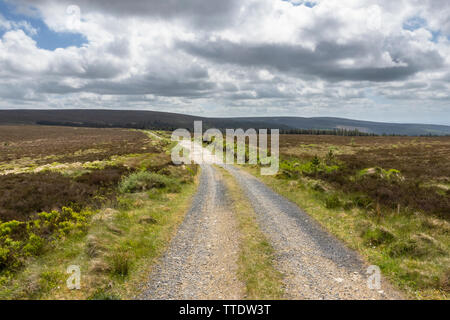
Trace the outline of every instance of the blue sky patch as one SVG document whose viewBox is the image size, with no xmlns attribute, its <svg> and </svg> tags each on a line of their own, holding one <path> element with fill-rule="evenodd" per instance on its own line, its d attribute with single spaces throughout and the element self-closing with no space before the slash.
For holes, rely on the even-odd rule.
<svg viewBox="0 0 450 320">
<path fill-rule="evenodd" d="M 412 31 L 416 30 L 420 28 L 424 28 L 428 30 L 432 35 L 432 37 L 431 41 L 436 43 L 439 39 L 439 37 L 443 36 L 442 32 L 439 30 L 432 30 L 428 28 L 428 24 L 426 20 L 418 16 L 416 16 L 406 20 L 403 24 L 403 29 L 407 30 Z M 450 37 L 447 36 L 448 40 Z"/>
<path fill-rule="evenodd" d="M 427 25 L 427 24 L 426 20 L 418 16 L 416 16 L 411 18 L 410 18 L 403 23 L 403 29 L 413 31 L 423 27 L 426 27 Z"/>
<path fill-rule="evenodd" d="M 317 5 L 314 1 L 304 1 L 300 2 L 298 1 L 294 2 L 290 0 L 283 0 L 281 1 L 289 2 L 294 6 L 298 6 L 303 5 L 307 7 L 312 8 Z"/>
<path fill-rule="evenodd" d="M 44 49 L 53 51 L 58 48 L 66 48 L 72 46 L 81 47 L 89 41 L 81 34 L 66 32 L 57 32 L 50 30 L 46 24 L 40 19 L 16 13 L 13 5 L 2 0 L 0 0 L 0 14 L 7 20 L 15 22 L 25 21 L 38 31 L 36 34 L 27 34 L 36 41 L 38 47 Z M 7 30 L 0 30 L 0 37 L 2 37 Z"/>
<path fill-rule="evenodd" d="M 317 5 L 316 4 L 315 2 L 307 1 L 303 3 L 304 5 L 310 8 L 312 8 Z"/>
</svg>

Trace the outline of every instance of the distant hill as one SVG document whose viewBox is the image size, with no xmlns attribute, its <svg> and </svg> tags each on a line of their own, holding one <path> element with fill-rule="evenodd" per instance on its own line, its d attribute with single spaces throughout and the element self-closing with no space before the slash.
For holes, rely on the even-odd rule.
<svg viewBox="0 0 450 320">
<path fill-rule="evenodd" d="M 311 118 L 297 117 L 264 117 L 260 118 L 238 118 L 246 121 L 259 122 L 257 121 L 268 122 L 272 124 L 282 124 L 297 129 L 339 129 L 356 130 L 367 133 L 384 134 L 415 135 L 426 135 L 430 134 L 435 135 L 450 135 L 450 126 L 441 125 L 419 124 L 410 124 L 388 123 L 346 119 L 342 118 L 324 117 L 315 117 Z"/>
<path fill-rule="evenodd" d="M 30 124 L 53 125 L 81 126 L 96 127 L 114 127 L 137 128 L 160 129 L 170 129 L 183 128 L 192 129 L 194 120 L 203 120 L 203 128 L 237 128 L 241 127 L 246 128 L 274 128 L 287 129 L 292 128 L 286 125 L 276 123 L 271 124 L 264 121 L 256 122 L 245 120 L 246 119 L 237 120 L 233 118 L 209 118 L 173 113 L 149 111 L 115 110 L 91 110 L 78 109 L 74 110 L 0 110 L 0 125 L 5 124 Z"/>
<path fill-rule="evenodd" d="M 74 110 L 0 110 L 0 124 L 32 124 L 101 127 L 114 127 L 160 129 L 172 130 L 178 128 L 185 128 L 192 129 L 194 120 L 203 120 L 203 128 L 256 128 L 278 128 L 282 130 L 299 129 L 310 129 L 331 130 L 336 129 L 357 130 L 361 132 L 380 134 L 419 135 L 450 135 L 450 126 L 441 125 L 384 123 L 337 118 L 323 117 L 306 118 L 302 117 L 251 117 L 229 118 L 209 118 L 173 113 L 149 111 L 115 110 L 103 110 L 78 109 Z"/>
</svg>

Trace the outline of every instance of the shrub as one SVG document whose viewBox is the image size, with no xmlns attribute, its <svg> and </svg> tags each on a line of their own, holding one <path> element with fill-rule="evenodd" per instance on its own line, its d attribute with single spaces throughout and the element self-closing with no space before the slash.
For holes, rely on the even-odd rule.
<svg viewBox="0 0 450 320">
<path fill-rule="evenodd" d="M 132 208 L 134 204 L 134 200 L 133 199 L 126 196 L 119 196 L 117 199 L 117 208 L 121 210 L 127 210 Z"/>
<path fill-rule="evenodd" d="M 33 256 L 38 255 L 43 252 L 44 243 L 44 239 L 33 233 L 30 233 L 29 237 L 27 242 L 23 248 L 23 251 L 26 256 Z"/>
<path fill-rule="evenodd" d="M 393 234 L 384 228 L 380 227 L 376 227 L 374 228 L 369 228 L 362 233 L 362 236 L 364 240 L 364 243 L 368 246 L 379 246 L 379 245 L 388 243 L 392 242 L 395 238 Z"/>
<path fill-rule="evenodd" d="M 433 257 L 445 253 L 439 245 L 436 240 L 430 237 L 423 234 L 419 234 L 405 240 L 399 241 L 392 244 L 389 251 L 389 255 L 392 257 L 400 257 L 405 256 L 413 258 Z"/>
<path fill-rule="evenodd" d="M 363 195 L 358 195 L 354 196 L 352 201 L 354 205 L 360 208 L 366 209 L 370 209 L 373 205 L 373 202 L 371 198 L 367 196 Z"/>
<path fill-rule="evenodd" d="M 52 234 L 56 232 L 61 236 L 67 234 L 71 231 L 76 229 L 83 230 L 87 227 L 87 219 L 95 213 L 93 211 L 85 210 L 78 212 L 75 211 L 71 208 L 67 207 L 63 207 L 61 211 L 55 210 L 50 211 L 52 212 L 42 212 L 37 215 L 40 219 L 36 225 L 36 220 L 29 225 L 34 225 L 35 229 L 39 229 L 39 232 L 46 234 Z"/>
<path fill-rule="evenodd" d="M 313 156 L 315 157 L 311 160 L 311 165 L 317 168 L 320 164 L 320 160 L 317 156 Z"/>
<path fill-rule="evenodd" d="M 111 256 L 111 272 L 115 275 L 123 277 L 125 277 L 129 274 L 130 266 L 130 260 L 129 255 L 125 252 L 120 251 L 115 253 Z"/>
<path fill-rule="evenodd" d="M 350 210 L 354 207 L 354 203 L 351 201 L 345 201 L 344 205 L 343 203 L 343 208 L 346 210 Z"/>
<path fill-rule="evenodd" d="M 342 203 L 339 198 L 337 194 L 333 194 L 325 197 L 325 204 L 326 208 L 331 209 L 338 208 L 342 206 Z"/>
<path fill-rule="evenodd" d="M 83 232 L 88 224 L 88 218 L 94 213 L 90 211 L 77 212 L 70 208 L 63 207 L 61 211 L 53 210 L 50 212 L 40 212 L 36 220 L 25 222 L 21 222 L 13 220 L 8 222 L 0 223 L 0 270 L 6 269 L 11 270 L 19 268 L 27 257 L 40 255 L 43 252 L 46 242 L 52 240 L 56 237 L 62 237 L 74 231 Z"/>
<path fill-rule="evenodd" d="M 129 169 L 123 166 L 110 166 L 105 168 L 101 170 L 95 170 L 91 172 L 85 173 L 80 176 L 76 178 L 76 181 L 89 185 L 93 186 L 108 187 L 116 185 L 119 183 L 123 175 L 129 172 Z"/>
<path fill-rule="evenodd" d="M 19 228 L 19 227 L 25 223 L 14 220 L 11 220 L 13 221 L 3 222 L 5 223 L 0 223 L 0 237 L 9 235 Z"/>
<path fill-rule="evenodd" d="M 152 172 L 143 171 L 134 173 L 124 178 L 121 182 L 119 186 L 119 191 L 122 193 L 128 193 L 139 192 L 148 190 L 152 188 L 167 188 L 171 192 L 177 192 L 180 188 L 177 184 L 176 179 Z"/>
<path fill-rule="evenodd" d="M 104 289 L 98 289 L 90 298 L 89 296 L 89 300 L 121 300 L 120 296 L 117 295 L 109 292 Z"/>
<path fill-rule="evenodd" d="M 39 285 L 42 291 L 45 292 L 49 291 L 54 288 L 61 284 L 65 275 L 60 272 L 56 271 L 45 271 L 40 274 Z"/>
<path fill-rule="evenodd" d="M 103 247 L 99 241 L 98 238 L 92 235 L 90 236 L 88 236 L 86 240 L 86 244 L 85 251 L 87 255 L 91 258 L 97 257 L 101 252 L 104 248 Z"/>
<path fill-rule="evenodd" d="M 1 270 L 7 266 L 9 258 L 10 250 L 7 248 L 3 248 L 5 247 L 0 246 L 0 270 Z"/>
<path fill-rule="evenodd" d="M 334 164 L 335 160 L 335 156 L 333 150 L 334 149 L 329 149 L 329 151 L 326 156 L 325 160 L 326 164 L 330 166 Z"/>
<path fill-rule="evenodd" d="M 318 182 L 314 182 L 311 187 L 312 189 L 313 190 L 319 192 L 325 192 L 325 188 Z"/>
<path fill-rule="evenodd" d="M 196 166 L 188 165 L 181 165 L 177 166 L 168 166 L 158 171 L 157 173 L 171 177 L 176 177 L 178 181 L 183 184 L 184 183 L 189 183 L 193 182 L 193 178 L 195 175 L 197 170 Z"/>
</svg>

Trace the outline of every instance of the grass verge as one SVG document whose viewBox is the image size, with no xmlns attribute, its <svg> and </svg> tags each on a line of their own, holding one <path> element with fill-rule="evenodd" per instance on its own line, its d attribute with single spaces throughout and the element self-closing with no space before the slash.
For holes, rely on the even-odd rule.
<svg viewBox="0 0 450 320">
<path fill-rule="evenodd" d="M 257 167 L 243 166 L 245 170 L 257 177 L 276 192 L 286 197 L 311 215 L 329 231 L 347 244 L 351 248 L 356 250 L 371 264 L 378 265 L 385 276 L 394 284 L 405 292 L 409 298 L 418 299 L 449 299 L 450 260 L 449 255 L 449 236 L 450 227 L 447 221 L 418 213 L 413 214 L 406 212 L 383 212 L 379 210 L 369 211 L 356 207 L 345 208 L 345 203 L 350 199 L 345 199 L 346 195 L 335 192 L 331 194 L 327 191 L 316 187 L 314 182 L 303 179 L 287 179 L 274 176 L 261 176 Z"/>
<path fill-rule="evenodd" d="M 57 208 L 54 193 L 40 190 L 48 198 L 48 208 L 56 208 L 46 213 L 30 208 L 30 216 L 20 221 L 13 220 L 0 223 L 0 299 L 126 299 L 135 297 L 145 282 L 154 262 L 167 247 L 178 226 L 183 219 L 198 184 L 196 166 L 176 166 L 171 163 L 166 140 L 158 140 L 152 145 L 157 153 L 137 154 L 114 160 L 116 167 L 93 168 L 80 174 L 60 172 L 61 177 L 72 189 L 63 190 L 65 195 L 72 195 L 75 185 L 90 186 L 95 191 L 81 193 L 80 199 L 88 203 L 84 206 L 78 198 L 67 207 Z M 73 269 L 79 269 L 81 273 L 80 290 L 68 290 L 67 282 Z M 96 206 L 89 205 L 93 199 L 97 199 Z M 35 202 L 31 201 L 20 203 L 29 206 Z M 100 191 L 109 192 L 106 198 Z M 35 206 L 42 208 L 42 201 Z"/>
<path fill-rule="evenodd" d="M 185 184 L 179 193 L 143 193 L 125 194 L 119 200 L 119 209 L 103 209 L 93 216 L 87 232 L 73 234 L 52 243 L 52 247 L 47 249 L 43 254 L 35 258 L 12 280 L 2 284 L 0 291 L 0 299 L 126 299 L 135 297 L 139 292 L 141 285 L 147 280 L 152 264 L 167 247 L 178 226 L 182 221 L 198 183 Z M 81 290 L 69 290 L 65 284 L 70 275 L 66 271 L 70 265 L 79 266 L 81 271 Z"/>
<path fill-rule="evenodd" d="M 222 173 L 232 201 L 233 209 L 235 211 L 241 236 L 240 243 L 240 251 L 238 263 L 238 273 L 241 280 L 246 284 L 246 299 L 281 299 L 283 295 L 282 282 L 282 275 L 274 266 L 274 251 L 264 235 L 259 228 L 256 220 L 256 216 L 250 204 L 243 194 L 243 192 L 234 179 L 226 170 L 220 169 Z"/>
</svg>

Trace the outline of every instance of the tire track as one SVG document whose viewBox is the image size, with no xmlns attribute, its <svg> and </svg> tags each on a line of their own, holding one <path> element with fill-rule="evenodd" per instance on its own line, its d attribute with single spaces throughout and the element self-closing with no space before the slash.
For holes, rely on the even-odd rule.
<svg viewBox="0 0 450 320">
<path fill-rule="evenodd" d="M 403 299 L 402 295 L 393 289 L 387 282 L 383 281 L 381 290 L 369 289 L 367 285 L 367 266 L 358 254 L 346 246 L 326 231 L 312 218 L 293 203 L 270 189 L 251 175 L 231 165 L 220 165 L 232 174 L 250 201 L 257 216 L 258 224 L 276 252 L 275 267 L 284 274 L 284 289 L 287 299 Z M 237 263 L 239 252 L 239 236 L 235 219 L 226 197 L 226 189 L 218 173 L 210 164 L 203 163 L 203 159 L 208 158 L 210 163 L 217 163 L 207 150 L 203 155 L 199 152 L 202 148 L 198 146 L 190 153 L 195 162 L 201 163 L 202 172 L 199 188 L 192 205 L 169 248 L 152 273 L 147 287 L 140 299 L 242 299 L 245 291 L 244 284 L 237 280 Z M 184 147 L 192 151 L 191 142 L 184 142 Z"/>
<path fill-rule="evenodd" d="M 356 252 L 349 249 L 338 240 L 327 232 L 315 221 L 308 215 L 287 199 L 277 194 L 251 175 L 233 166 L 225 165 L 223 167 L 231 173 L 241 186 L 250 200 L 256 213 L 259 225 L 269 239 L 277 254 L 277 267 L 285 276 L 284 282 L 286 298 L 291 299 L 401 299 L 402 295 L 392 289 L 387 282 L 382 283 L 382 288 L 378 290 L 369 289 L 367 285 L 367 266 Z"/>
<path fill-rule="evenodd" d="M 237 262 L 239 250 L 237 227 L 232 211 L 228 207 L 225 195 L 225 187 L 218 172 L 211 165 L 201 165 L 202 170 L 199 188 L 190 209 L 172 241 L 169 248 L 160 261 L 154 268 L 144 292 L 138 299 L 241 299 L 244 293 L 244 286 L 237 278 Z"/>
</svg>

